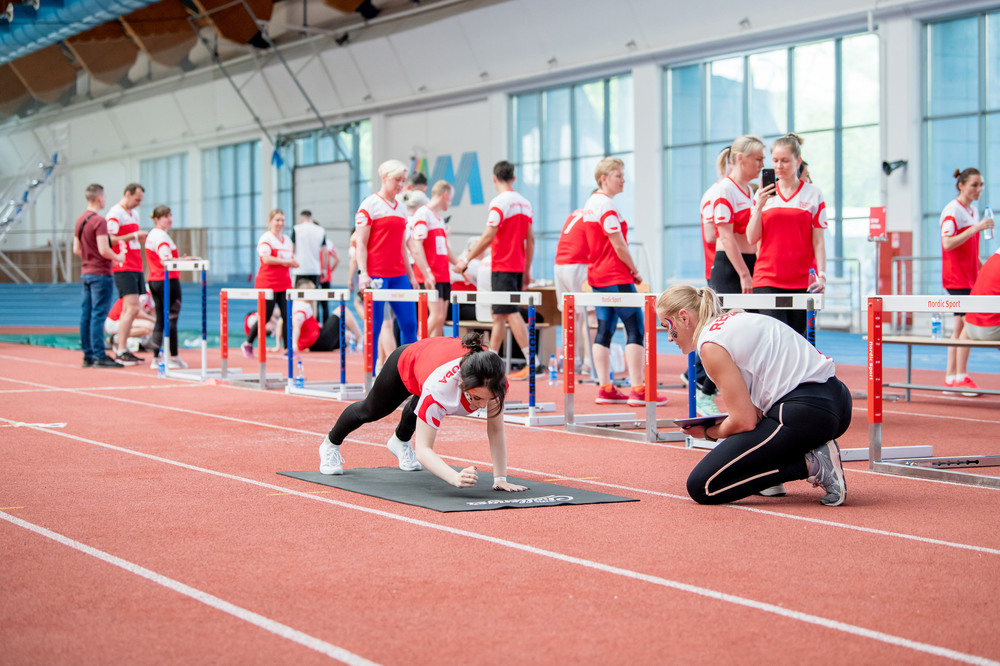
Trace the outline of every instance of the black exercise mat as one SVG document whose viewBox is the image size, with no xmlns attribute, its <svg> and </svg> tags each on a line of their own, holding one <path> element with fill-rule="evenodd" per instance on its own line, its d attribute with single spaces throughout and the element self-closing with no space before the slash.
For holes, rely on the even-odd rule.
<svg viewBox="0 0 1000 666">
<path fill-rule="evenodd" d="M 474 488 L 460 489 L 450 485 L 427 471 L 406 472 L 393 467 L 347 469 L 343 475 L 324 475 L 317 471 L 299 471 L 277 472 L 285 476 L 340 489 L 442 512 L 450 512 L 533 507 L 639 501 L 634 499 L 547 483 L 517 479 L 507 476 L 510 482 L 527 486 L 528 490 L 517 493 L 492 490 L 493 476 L 489 473 L 478 471 L 478 483 Z"/>
</svg>

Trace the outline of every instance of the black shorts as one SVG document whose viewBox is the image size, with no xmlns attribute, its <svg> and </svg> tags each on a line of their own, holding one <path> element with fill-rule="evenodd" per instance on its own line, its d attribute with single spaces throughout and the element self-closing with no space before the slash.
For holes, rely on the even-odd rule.
<svg viewBox="0 0 1000 666">
<path fill-rule="evenodd" d="M 443 300 L 447 304 L 450 300 L 450 295 L 452 290 L 450 282 L 436 282 L 435 289 L 438 294 L 439 300 Z M 422 289 L 427 289 L 425 284 L 422 283 L 418 286 Z"/>
<path fill-rule="evenodd" d="M 948 287 L 947 291 L 949 295 L 958 296 L 966 296 L 971 295 L 971 288 L 957 288 L 953 289 Z M 956 317 L 963 317 L 967 314 L 956 312 L 952 314 Z"/>
<path fill-rule="evenodd" d="M 510 292 L 518 292 L 522 291 L 523 285 L 523 273 L 519 272 L 491 272 L 491 286 L 493 291 Z M 518 312 L 518 306 L 515 304 L 506 304 L 502 305 L 492 305 L 492 313 L 495 315 L 504 315 Z"/>
<path fill-rule="evenodd" d="M 135 271 L 124 271 L 114 273 L 114 281 L 120 296 L 122 297 L 133 294 L 140 295 L 145 293 L 145 283 L 143 273 Z"/>
</svg>

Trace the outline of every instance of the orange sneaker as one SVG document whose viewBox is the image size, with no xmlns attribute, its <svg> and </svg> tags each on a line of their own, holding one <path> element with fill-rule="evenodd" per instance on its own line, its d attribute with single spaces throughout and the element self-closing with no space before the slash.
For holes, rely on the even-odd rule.
<svg viewBox="0 0 1000 666">
<path fill-rule="evenodd" d="M 601 386 L 595 401 L 598 404 L 622 404 L 627 403 L 629 399 L 627 395 L 620 391 L 611 384 L 606 386 Z"/>
<path fill-rule="evenodd" d="M 981 394 L 976 391 L 979 387 L 975 383 L 967 374 L 963 379 L 949 382 L 945 381 L 945 386 L 952 389 L 943 392 L 949 394 L 959 393 L 964 396 L 969 397 L 977 397 Z"/>
<path fill-rule="evenodd" d="M 527 365 L 520 370 L 513 372 L 507 377 L 511 380 L 518 381 L 527 380 L 529 376 L 529 369 Z"/>
<path fill-rule="evenodd" d="M 644 385 L 632 388 L 627 402 L 629 406 L 638 407 L 645 406 L 646 402 Z M 655 404 L 660 405 L 666 404 L 668 400 L 667 396 L 656 395 L 654 400 Z"/>
</svg>

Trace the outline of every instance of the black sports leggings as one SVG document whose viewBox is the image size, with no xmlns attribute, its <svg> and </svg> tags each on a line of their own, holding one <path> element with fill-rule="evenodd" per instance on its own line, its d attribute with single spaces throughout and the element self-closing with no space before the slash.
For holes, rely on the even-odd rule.
<svg viewBox="0 0 1000 666">
<path fill-rule="evenodd" d="M 171 278 L 170 283 L 169 328 L 169 352 L 171 356 L 178 356 L 178 321 L 182 298 L 181 285 L 179 278 Z M 150 342 L 155 347 L 155 351 L 158 356 L 162 344 L 164 328 L 164 280 L 157 281 L 149 280 L 148 284 L 154 301 L 156 319 Z"/>
<path fill-rule="evenodd" d="M 266 300 L 264 322 L 258 322 L 258 326 L 252 326 L 247 337 L 247 342 L 252 344 L 256 339 L 260 330 L 266 330 L 266 326 L 272 315 L 275 305 L 277 305 L 282 319 L 282 324 L 275 333 L 277 341 L 284 340 L 284 335 L 287 324 L 287 319 L 286 296 L 285 291 L 276 289 L 274 292 L 274 300 Z"/>
<path fill-rule="evenodd" d="M 842 436 L 851 422 L 852 402 L 850 391 L 839 379 L 833 377 L 821 384 L 802 383 L 775 403 L 754 430 L 729 436 L 723 440 L 694 468 L 687 481 L 688 494 L 699 504 L 718 504 L 732 502 L 783 482 L 808 478 L 808 468 L 804 458 L 806 453 L 830 440 Z"/>
<path fill-rule="evenodd" d="M 329 433 L 329 441 L 335 445 L 340 445 L 348 435 L 363 425 L 380 420 L 393 412 L 409 398 L 395 432 L 396 436 L 402 441 L 408 441 L 412 438 L 416 425 L 415 411 L 419 396 L 411 394 L 403 382 L 399 373 L 398 364 L 401 353 L 409 346 L 403 345 L 392 352 L 385 361 L 381 370 L 375 379 L 371 390 L 363 401 L 353 403 L 346 408 Z"/>
</svg>

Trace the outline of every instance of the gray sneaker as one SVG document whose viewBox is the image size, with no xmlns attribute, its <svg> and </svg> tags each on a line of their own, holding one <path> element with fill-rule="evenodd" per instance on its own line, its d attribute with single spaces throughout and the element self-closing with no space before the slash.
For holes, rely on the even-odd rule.
<svg viewBox="0 0 1000 666">
<path fill-rule="evenodd" d="M 340 452 L 340 447 L 332 444 L 327 436 L 319 448 L 320 459 L 321 459 L 319 471 L 325 475 L 342 475 L 344 460 Z"/>
<path fill-rule="evenodd" d="M 387 447 L 399 459 L 399 468 L 404 471 L 418 471 L 423 469 L 420 463 L 418 462 L 414 451 L 411 442 L 407 441 L 402 441 L 394 434 L 391 439 L 387 442 Z"/>
<path fill-rule="evenodd" d="M 786 490 L 782 483 L 777 485 L 763 489 L 757 494 L 765 497 L 784 497 L 786 494 Z"/>
<path fill-rule="evenodd" d="M 809 476 L 808 480 L 812 483 L 813 487 L 822 486 L 827 493 L 821 500 L 821 503 L 827 506 L 839 506 L 846 500 L 846 481 L 840 458 L 839 446 L 835 440 L 830 441 L 806 454 L 807 459 L 811 462 L 810 467 L 819 470 L 813 475 Z"/>
</svg>

